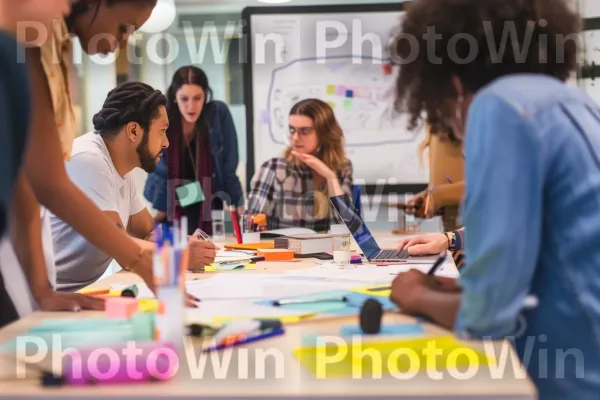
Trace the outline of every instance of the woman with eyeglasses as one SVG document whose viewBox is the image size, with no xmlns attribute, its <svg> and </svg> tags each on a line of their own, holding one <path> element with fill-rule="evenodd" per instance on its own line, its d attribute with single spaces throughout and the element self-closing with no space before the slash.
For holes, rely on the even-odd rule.
<svg viewBox="0 0 600 400">
<path fill-rule="evenodd" d="M 321 232 L 328 231 L 332 223 L 338 223 L 336 216 L 331 213 L 328 197 L 345 194 L 352 197 L 353 173 L 352 164 L 345 154 L 343 132 L 336 119 L 332 108 L 326 103 L 317 99 L 306 99 L 294 105 L 290 111 L 288 120 L 290 145 L 281 157 L 272 158 L 264 162 L 253 178 L 248 196 L 248 215 L 265 214 L 269 230 L 294 227 L 302 227 Z"/>
</svg>

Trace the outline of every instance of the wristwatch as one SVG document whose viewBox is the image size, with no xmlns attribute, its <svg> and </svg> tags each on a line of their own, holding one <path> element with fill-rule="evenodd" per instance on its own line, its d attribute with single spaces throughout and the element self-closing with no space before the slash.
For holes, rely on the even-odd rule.
<svg viewBox="0 0 600 400">
<path fill-rule="evenodd" d="M 454 232 L 446 232 L 444 233 L 448 240 L 448 250 L 451 250 L 449 251 L 454 252 L 456 248 L 456 236 Z"/>
</svg>

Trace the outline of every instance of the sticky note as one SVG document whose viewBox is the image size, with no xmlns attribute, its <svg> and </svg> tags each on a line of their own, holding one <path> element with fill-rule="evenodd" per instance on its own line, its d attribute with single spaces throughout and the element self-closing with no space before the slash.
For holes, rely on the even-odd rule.
<svg viewBox="0 0 600 400">
<path fill-rule="evenodd" d="M 464 370 L 473 366 L 494 363 L 493 355 L 484 353 L 457 341 L 453 336 L 440 336 L 436 337 L 425 337 L 400 340 L 396 339 L 378 340 L 361 340 L 355 337 L 332 341 L 322 340 L 318 345 L 310 346 L 304 346 L 294 349 L 294 355 L 303 367 L 320 379 L 327 378 L 370 378 L 374 376 L 407 375 L 429 370 L 442 371 L 450 368 Z M 435 358 L 429 355 L 436 354 Z M 326 358 L 328 362 L 322 362 Z"/>
<path fill-rule="evenodd" d="M 336 94 L 343 97 L 346 95 L 346 88 L 342 86 L 338 86 Z"/>
<path fill-rule="evenodd" d="M 336 86 L 334 85 L 327 85 L 327 94 L 331 95 L 335 95 L 336 93 Z"/>
<path fill-rule="evenodd" d="M 333 109 L 335 109 L 335 105 L 336 106 L 334 102 L 330 101 L 327 101 L 327 104 Z"/>
<path fill-rule="evenodd" d="M 43 321 L 19 337 L 0 346 L 0 352 L 14 352 L 20 347 L 26 346 L 28 352 L 36 348 L 43 342 L 51 352 L 56 345 L 59 349 L 74 348 L 84 348 L 92 346 L 109 346 L 122 343 L 136 339 L 131 319 L 88 318 L 78 319 L 51 319 Z"/>
<path fill-rule="evenodd" d="M 351 99 L 346 99 L 344 102 L 344 106 L 347 110 L 352 108 L 352 104 L 353 104 Z"/>
<path fill-rule="evenodd" d="M 391 288 L 389 284 L 385 284 L 381 285 L 369 286 L 367 287 L 353 288 L 352 291 L 358 293 L 370 296 L 379 297 L 389 297 L 391 294 Z"/>
<path fill-rule="evenodd" d="M 262 110 L 261 115 L 261 120 L 262 124 L 267 125 L 271 124 L 270 123 L 270 115 L 269 110 Z"/>
<path fill-rule="evenodd" d="M 157 299 L 140 299 L 138 303 L 138 311 L 142 313 L 157 312 L 162 313 L 164 310 L 164 304 L 160 303 Z"/>
<path fill-rule="evenodd" d="M 352 90 L 346 90 L 345 96 L 348 98 L 353 98 L 354 96 L 354 91 Z"/>
<path fill-rule="evenodd" d="M 110 318 L 130 318 L 137 312 L 138 308 L 138 302 L 135 298 L 125 297 L 111 297 L 106 300 L 105 305 L 105 315 Z"/>
<path fill-rule="evenodd" d="M 387 324 L 381 326 L 381 331 L 380 329 L 379 335 L 422 335 L 424 332 L 422 326 L 419 324 Z M 340 328 L 340 336 L 366 335 L 362 331 L 359 325 L 345 325 Z"/>
<path fill-rule="evenodd" d="M 233 264 L 228 264 L 218 265 L 214 264 L 205 267 L 205 272 L 229 271 L 250 270 L 256 270 L 256 264 L 245 264 L 235 263 Z"/>
</svg>

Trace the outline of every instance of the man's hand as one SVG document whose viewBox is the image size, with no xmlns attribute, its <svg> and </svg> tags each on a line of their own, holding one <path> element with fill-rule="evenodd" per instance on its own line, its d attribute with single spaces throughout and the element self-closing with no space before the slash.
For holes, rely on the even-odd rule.
<svg viewBox="0 0 600 400">
<path fill-rule="evenodd" d="M 189 248 L 189 262 L 188 269 L 192 271 L 204 271 L 204 267 L 214 262 L 219 247 L 213 243 L 208 241 L 202 240 L 192 236 L 189 240 L 188 244 Z"/>
<path fill-rule="evenodd" d="M 55 292 L 51 290 L 41 296 L 37 296 L 36 300 L 41 311 L 53 312 L 64 311 L 78 312 L 84 310 L 95 310 L 100 311 L 104 310 L 105 306 L 104 300 L 76 293 L 67 293 Z"/>
<path fill-rule="evenodd" d="M 443 251 L 448 249 L 448 237 L 444 234 L 434 234 L 430 235 L 421 235 L 401 240 L 397 247 L 397 251 L 400 252 L 405 249 L 408 249 L 409 255 L 413 256 L 432 255 L 439 254 Z"/>
<path fill-rule="evenodd" d="M 152 292 L 156 294 L 156 290 L 154 282 L 153 274 L 152 261 L 152 252 L 146 249 L 142 254 L 135 268 L 133 271 L 142 278 L 148 287 Z M 197 302 L 201 300 L 189 294 L 186 294 L 186 304 L 188 307 L 197 308 Z"/>
<path fill-rule="evenodd" d="M 417 316 L 424 316 L 429 318 L 436 323 L 447 329 L 452 329 L 456 320 L 461 299 L 460 289 L 455 280 L 445 278 L 429 276 L 415 269 L 399 275 L 392 283 L 392 290 L 390 299 L 405 313 Z"/>
</svg>

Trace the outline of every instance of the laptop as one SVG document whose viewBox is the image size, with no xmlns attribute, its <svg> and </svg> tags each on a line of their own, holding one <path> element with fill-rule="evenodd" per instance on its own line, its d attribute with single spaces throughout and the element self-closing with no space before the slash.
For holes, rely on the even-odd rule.
<svg viewBox="0 0 600 400">
<path fill-rule="evenodd" d="M 415 263 L 434 263 L 440 255 L 416 256 L 409 256 L 407 249 L 399 253 L 395 250 L 384 250 L 380 248 L 376 241 L 350 200 L 349 196 L 344 194 L 339 196 L 330 197 L 329 200 L 338 217 L 344 222 L 368 261 L 375 263 L 396 263 L 400 262 Z"/>
</svg>

